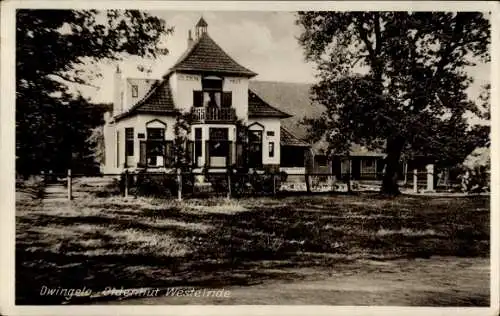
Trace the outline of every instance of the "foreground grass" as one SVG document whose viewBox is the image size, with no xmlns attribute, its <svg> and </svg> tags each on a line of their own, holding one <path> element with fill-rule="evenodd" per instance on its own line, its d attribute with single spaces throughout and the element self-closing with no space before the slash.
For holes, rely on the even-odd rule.
<svg viewBox="0 0 500 316">
<path fill-rule="evenodd" d="M 254 284 L 262 281 L 296 277 L 279 273 L 279 269 L 296 268 L 325 268 L 361 260 L 384 260 L 406 258 L 428 258 L 432 256 L 454 256 L 485 257 L 489 256 L 489 201 L 487 197 L 453 198 L 400 197 L 393 199 L 365 194 L 357 196 L 332 196 L 292 197 L 279 199 L 263 198 L 237 200 L 211 199 L 180 202 L 147 198 L 127 199 L 117 197 L 99 198 L 92 195 L 83 196 L 72 201 L 41 201 L 34 199 L 19 199 L 17 205 L 16 268 L 16 295 L 18 304 L 37 304 L 60 303 L 65 298 L 40 296 L 40 287 L 90 288 L 96 291 L 109 287 L 126 288 L 182 286 L 217 286 Z"/>
</svg>

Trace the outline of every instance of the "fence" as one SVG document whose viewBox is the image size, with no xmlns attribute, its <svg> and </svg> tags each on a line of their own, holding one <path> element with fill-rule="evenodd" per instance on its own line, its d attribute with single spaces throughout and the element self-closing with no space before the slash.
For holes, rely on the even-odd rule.
<svg viewBox="0 0 500 316">
<path fill-rule="evenodd" d="M 352 179 L 348 181 L 349 177 L 336 177 L 332 174 L 320 173 L 295 174 L 279 173 L 244 173 L 232 172 L 222 168 L 219 172 L 183 172 L 174 169 L 170 172 L 126 172 L 119 174 L 102 174 L 95 177 L 109 180 L 110 186 L 115 186 L 114 190 L 109 190 L 110 194 L 120 194 L 126 197 L 147 195 L 166 196 L 179 199 L 197 197 L 217 196 L 232 197 L 257 196 L 282 196 L 287 194 L 302 193 L 310 194 L 315 193 L 358 191 L 379 191 L 382 173 L 365 174 L 365 179 Z M 443 184 L 442 179 L 432 169 L 425 172 L 414 170 L 412 174 L 408 174 L 398 183 L 402 187 L 416 192 L 427 191 L 432 191 L 438 188 L 447 190 L 451 188 L 460 189 L 460 183 L 449 179 Z M 93 175 L 81 174 L 74 174 L 69 169 L 66 174 L 42 174 L 45 182 L 64 184 L 68 199 L 74 198 L 75 180 L 82 180 Z M 87 184 L 80 182 L 79 189 Z"/>
</svg>

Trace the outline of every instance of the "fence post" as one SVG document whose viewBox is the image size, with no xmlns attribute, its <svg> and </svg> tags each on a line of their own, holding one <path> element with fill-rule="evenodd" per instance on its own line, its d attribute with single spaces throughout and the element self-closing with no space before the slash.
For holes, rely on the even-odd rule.
<svg viewBox="0 0 500 316">
<path fill-rule="evenodd" d="M 129 182 L 128 171 L 129 170 L 125 170 L 124 177 L 124 182 L 125 180 L 124 187 L 124 194 L 125 198 L 128 198 L 129 185 L 128 180 Z"/>
<path fill-rule="evenodd" d="M 229 168 L 227 171 L 227 187 L 228 185 L 227 199 L 230 199 L 232 194 L 231 187 L 231 171 Z"/>
<path fill-rule="evenodd" d="M 418 178 L 417 171 L 418 173 L 417 169 L 414 169 L 413 172 L 413 190 L 416 194 L 418 191 Z"/>
<path fill-rule="evenodd" d="M 45 173 L 42 169 L 41 174 L 43 185 L 46 185 L 46 180 Z"/>
<path fill-rule="evenodd" d="M 68 169 L 67 174 L 67 192 L 68 200 L 72 200 L 72 178 L 71 169 Z"/>
<path fill-rule="evenodd" d="M 276 196 L 276 193 L 277 189 L 276 191 L 277 175 L 275 174 L 273 174 L 273 196 Z"/>
<path fill-rule="evenodd" d="M 434 191 L 434 166 L 433 164 L 429 164 L 426 166 L 427 176 L 427 191 Z"/>
<path fill-rule="evenodd" d="M 306 171 L 305 175 L 306 189 L 307 193 L 310 193 L 311 191 L 309 179 L 309 175 Z"/>
<path fill-rule="evenodd" d="M 182 199 L 182 176 L 180 168 L 178 168 L 177 171 L 177 175 L 178 191 L 177 198 L 180 202 Z"/>
</svg>

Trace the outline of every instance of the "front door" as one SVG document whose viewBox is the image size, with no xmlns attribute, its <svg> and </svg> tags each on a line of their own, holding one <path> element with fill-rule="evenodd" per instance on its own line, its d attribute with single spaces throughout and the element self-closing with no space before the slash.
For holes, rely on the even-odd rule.
<svg viewBox="0 0 500 316">
<path fill-rule="evenodd" d="M 258 168 L 262 167 L 262 131 L 249 131 L 249 167 L 254 168 Z"/>
</svg>

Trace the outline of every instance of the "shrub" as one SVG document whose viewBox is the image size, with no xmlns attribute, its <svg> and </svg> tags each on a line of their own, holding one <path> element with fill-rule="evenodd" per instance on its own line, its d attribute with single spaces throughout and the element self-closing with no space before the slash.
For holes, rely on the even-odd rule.
<svg viewBox="0 0 500 316">
<path fill-rule="evenodd" d="M 490 184 L 490 174 L 484 166 L 481 166 L 470 169 L 466 169 L 464 173 L 461 177 L 462 191 L 469 193 L 489 192 Z"/>
</svg>

